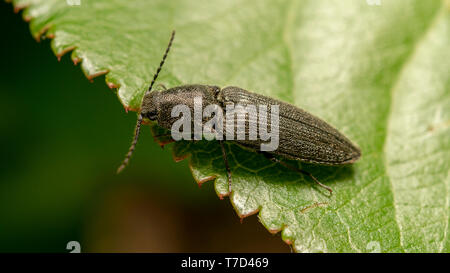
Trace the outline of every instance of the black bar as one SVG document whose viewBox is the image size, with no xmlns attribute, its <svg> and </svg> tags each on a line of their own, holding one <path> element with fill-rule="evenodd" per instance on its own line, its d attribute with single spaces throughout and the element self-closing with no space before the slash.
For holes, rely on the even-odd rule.
<svg viewBox="0 0 450 273">
<path fill-rule="evenodd" d="M 302 272 L 321 271 L 326 270 L 332 272 L 341 269 L 348 271 L 355 270 L 362 272 L 377 270 L 383 272 L 392 268 L 393 264 L 400 265 L 402 269 L 415 268 L 426 264 L 430 267 L 438 267 L 440 261 L 446 269 L 449 254 L 294 254 L 205 254 L 201 253 L 189 254 L 161 254 L 92 254 L 82 253 L 78 254 L 0 254 L 0 261 L 5 269 L 7 264 L 11 264 L 15 270 L 30 266 L 34 269 L 41 268 L 49 269 L 53 268 L 60 269 L 77 269 L 81 272 L 91 269 L 93 265 L 99 266 L 103 269 L 112 268 L 116 271 L 120 268 L 131 269 L 140 268 L 142 272 Z M 424 257 L 433 259 L 432 263 L 423 260 Z M 390 260 L 385 262 L 381 260 Z"/>
</svg>

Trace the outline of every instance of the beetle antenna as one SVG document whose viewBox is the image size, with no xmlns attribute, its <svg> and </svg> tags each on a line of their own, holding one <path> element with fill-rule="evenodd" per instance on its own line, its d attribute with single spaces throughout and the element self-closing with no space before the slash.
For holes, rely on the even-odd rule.
<svg viewBox="0 0 450 273">
<path fill-rule="evenodd" d="M 140 131 L 141 126 L 143 118 L 141 114 L 139 113 L 134 136 L 132 143 L 123 161 L 117 170 L 117 174 L 121 172 L 128 164 L 131 157 L 134 151 L 139 137 Z"/>
<path fill-rule="evenodd" d="M 134 151 L 139 138 L 141 125 L 143 120 L 143 116 L 139 111 L 138 119 L 136 125 L 134 137 L 131 145 L 122 163 L 117 170 L 117 173 L 119 173 L 128 165 L 130 158 L 131 158 Z M 175 34 L 175 30 L 173 30 L 171 36 L 170 40 L 159 66 L 148 89 L 145 94 L 148 94 L 151 90 L 164 64 L 171 47 L 174 39 Z"/>
<path fill-rule="evenodd" d="M 148 89 L 146 93 L 146 94 L 150 92 L 164 64 L 171 47 L 174 39 L 175 34 L 175 30 L 173 30 L 171 36 L 169 43 L 166 49 L 162 59 L 158 68 Z"/>
</svg>

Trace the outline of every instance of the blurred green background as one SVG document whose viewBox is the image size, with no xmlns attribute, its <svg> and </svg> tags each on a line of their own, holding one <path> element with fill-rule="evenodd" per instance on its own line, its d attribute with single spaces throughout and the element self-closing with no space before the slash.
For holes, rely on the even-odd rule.
<svg viewBox="0 0 450 273">
<path fill-rule="evenodd" d="M 129 146 L 136 118 L 133 112 L 126 114 L 113 91 L 106 86 L 103 77 L 97 78 L 91 84 L 85 77 L 79 67 L 75 67 L 67 55 L 59 63 L 50 49 L 49 40 L 38 43 L 31 36 L 27 23 L 22 20 L 20 14 L 14 14 L 12 5 L 0 1 L 1 48 L 0 53 L 0 87 L 1 91 L 0 110 L 1 163 L 0 180 L 0 252 L 68 252 L 65 245 L 70 241 L 79 241 L 83 252 L 184 252 L 290 252 L 289 247 L 276 235 L 271 235 L 258 221 L 256 216 L 249 217 L 241 224 L 228 199 L 220 201 L 214 191 L 212 183 L 206 183 L 199 189 L 188 170 L 187 161 L 175 163 L 169 151 L 163 151 L 152 139 L 149 128 L 145 127 L 138 147 L 130 166 L 120 175 L 114 174 Z"/>
</svg>

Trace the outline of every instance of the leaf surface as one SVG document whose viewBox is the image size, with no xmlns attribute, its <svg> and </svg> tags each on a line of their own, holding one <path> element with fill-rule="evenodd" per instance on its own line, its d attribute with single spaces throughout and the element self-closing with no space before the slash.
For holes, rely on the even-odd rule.
<svg viewBox="0 0 450 273">
<path fill-rule="evenodd" d="M 194 83 L 224 86 L 233 85 L 292 103 L 326 120 L 359 145 L 363 153 L 362 159 L 352 167 L 327 167 L 304 164 L 299 165 L 335 190 L 330 199 L 308 179 L 235 145 L 227 145 L 233 176 L 233 192 L 230 199 L 237 213 L 242 217 L 257 213 L 262 224 L 271 232 L 282 231 L 282 239 L 294 245 L 296 251 L 352 252 L 387 251 L 410 252 L 450 252 L 449 226 L 450 150 L 450 1 L 382 1 L 380 7 L 361 0 L 331 1 L 314 0 L 306 1 L 248 1 L 226 0 L 209 1 L 81 0 L 81 6 L 71 6 L 60 0 L 15 0 L 15 7 L 27 7 L 23 15 L 30 23 L 33 35 L 53 38 L 51 46 L 58 57 L 72 50 L 72 60 L 79 62 L 88 79 L 105 73 L 108 86 L 118 88 L 118 97 L 126 108 L 137 109 L 163 53 L 172 29 L 178 30 L 174 45 L 158 81 L 168 87 Z M 192 174 L 200 182 L 214 179 L 217 193 L 221 196 L 227 192 L 226 174 L 219 145 L 214 142 L 199 141 L 194 143 L 178 142 L 172 147 L 177 158 L 190 155 Z"/>
</svg>

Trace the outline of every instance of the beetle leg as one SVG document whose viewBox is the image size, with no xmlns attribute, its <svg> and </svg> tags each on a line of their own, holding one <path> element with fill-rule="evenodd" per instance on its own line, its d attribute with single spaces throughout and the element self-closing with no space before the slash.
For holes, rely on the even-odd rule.
<svg viewBox="0 0 450 273">
<path fill-rule="evenodd" d="M 332 195 L 333 191 L 331 188 L 323 184 L 310 173 L 297 167 L 290 165 L 283 161 L 268 153 L 264 152 L 263 151 L 263 155 L 267 158 L 274 162 L 278 163 L 289 169 L 308 176 L 318 185 L 323 188 L 330 192 L 330 196 Z"/>
<path fill-rule="evenodd" d="M 225 165 L 227 173 L 228 185 L 228 190 L 231 195 L 231 173 L 229 165 L 227 158 L 226 151 L 224 146 L 223 141 L 219 141 L 219 144 L 220 142 L 222 152 Z"/>
<path fill-rule="evenodd" d="M 160 83 L 159 84 L 158 82 L 157 87 L 159 87 L 163 89 L 163 91 L 167 90 L 166 86 L 164 84 Z"/>
</svg>

